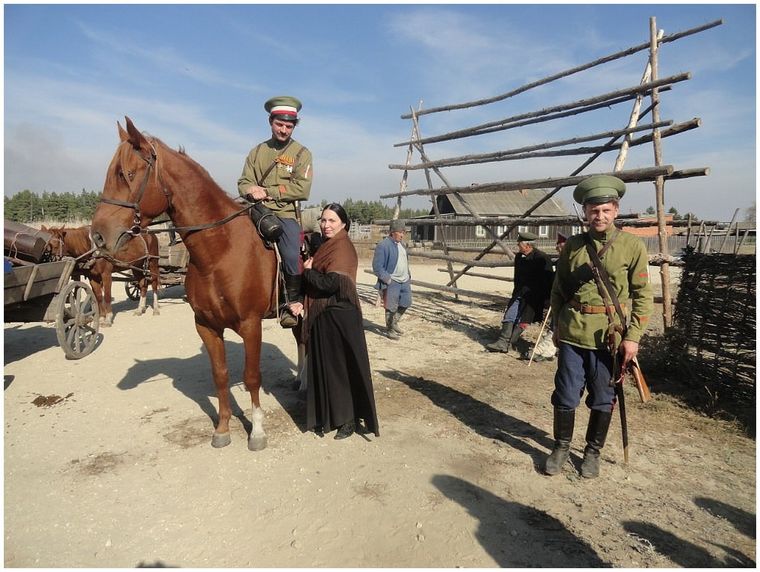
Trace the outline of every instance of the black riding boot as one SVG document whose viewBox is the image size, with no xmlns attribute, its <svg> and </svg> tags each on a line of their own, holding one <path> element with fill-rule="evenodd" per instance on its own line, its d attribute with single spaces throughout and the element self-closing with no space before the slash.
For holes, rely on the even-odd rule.
<svg viewBox="0 0 760 572">
<path fill-rule="evenodd" d="M 280 325 L 284 328 L 292 328 L 296 326 L 298 318 L 291 313 L 287 306 L 290 303 L 303 301 L 303 296 L 301 291 L 302 281 L 302 275 L 293 275 L 284 273 L 285 291 L 285 297 L 286 303 L 281 310 L 280 319 Z"/>
<path fill-rule="evenodd" d="M 573 436 L 575 417 L 575 409 L 562 409 L 554 407 L 554 423 L 553 427 L 555 442 L 552 452 L 547 459 L 545 465 L 545 471 L 547 475 L 554 475 L 559 474 L 569 458 L 571 441 Z"/>
<path fill-rule="evenodd" d="M 502 322 L 501 329 L 498 339 L 492 343 L 488 344 L 485 346 L 488 351 L 495 352 L 508 353 L 510 345 L 510 339 L 513 333 L 514 322 Z"/>
<path fill-rule="evenodd" d="M 600 452 L 605 443 L 612 416 L 612 412 L 604 412 L 595 410 L 591 410 L 586 436 L 587 445 L 584 451 L 584 457 L 581 469 L 581 475 L 586 478 L 596 478 L 599 474 L 599 468 Z"/>
<path fill-rule="evenodd" d="M 387 310 L 385 311 L 386 325 L 386 334 L 389 339 L 397 340 L 400 339 L 399 333 L 393 328 L 396 313 Z"/>
</svg>

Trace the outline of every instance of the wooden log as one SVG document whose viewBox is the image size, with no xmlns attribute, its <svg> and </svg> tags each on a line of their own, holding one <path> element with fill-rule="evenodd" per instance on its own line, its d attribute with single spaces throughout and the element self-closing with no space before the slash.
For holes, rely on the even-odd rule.
<svg viewBox="0 0 760 572">
<path fill-rule="evenodd" d="M 490 279 L 501 281 L 511 282 L 515 281 L 513 277 L 504 277 L 487 274 L 474 272 L 466 272 L 459 276 L 461 277 L 462 275 L 467 276 L 476 277 Z M 438 269 L 439 272 L 448 272 L 448 270 L 440 268 L 442 269 Z"/>
<path fill-rule="evenodd" d="M 418 144 L 427 144 L 458 139 L 481 134 L 484 129 L 501 126 L 524 119 L 543 116 L 556 112 L 569 110 L 606 102 L 625 96 L 634 96 L 641 93 L 646 93 L 658 87 L 672 84 L 691 79 L 691 72 L 685 72 L 680 74 L 611 92 L 598 96 L 583 99 L 568 103 L 546 108 L 536 111 L 515 115 L 510 117 L 461 130 L 454 131 L 435 136 L 427 137 L 414 142 Z M 409 145 L 410 141 L 405 141 L 393 145 L 397 147 Z"/>
<path fill-rule="evenodd" d="M 511 155 L 516 155 L 534 151 L 601 139 L 626 135 L 639 131 L 672 125 L 672 121 L 662 121 L 658 125 L 650 124 L 630 127 L 625 129 L 610 131 L 533 145 L 507 150 L 484 154 L 461 156 L 414 164 L 392 164 L 387 167 L 391 169 L 415 170 L 427 168 L 460 165 L 503 160 Z"/>
<path fill-rule="evenodd" d="M 450 111 L 483 105 L 500 101 L 556 80 L 633 54 L 650 48 L 650 42 L 646 42 L 609 55 L 524 85 L 506 93 L 489 98 L 463 103 L 418 110 L 416 113 L 417 117 L 428 114 L 444 111 Z M 721 19 L 703 25 L 670 35 L 662 37 L 660 44 L 672 42 L 684 37 L 704 31 L 723 24 L 723 20 Z M 401 119 L 410 119 L 412 115 L 402 115 Z"/>
<path fill-rule="evenodd" d="M 491 183 L 477 185 L 471 185 L 464 187 L 454 187 L 431 189 L 418 189 L 406 192 L 402 196 L 423 195 L 442 195 L 456 193 L 484 193 L 511 190 L 534 189 L 553 187 L 560 187 L 575 186 L 591 174 L 564 177 L 550 178 L 516 181 Z M 658 176 L 671 174 L 674 170 L 672 164 L 659 167 L 653 167 L 623 171 L 615 173 L 602 173 L 616 176 L 625 182 L 635 182 L 652 181 Z M 380 198 L 394 198 L 401 195 L 401 193 L 380 195 Z"/>
<path fill-rule="evenodd" d="M 473 291 L 449 286 L 445 286 L 426 282 L 412 279 L 410 282 L 414 286 L 418 286 L 430 289 L 453 294 L 456 296 L 460 295 L 492 301 L 502 301 L 504 297 L 502 295 Z M 365 268 L 365 273 L 373 274 L 371 270 Z"/>
<path fill-rule="evenodd" d="M 428 252 L 416 252 L 412 250 L 408 250 L 408 256 L 436 260 L 443 260 L 448 262 L 472 266 L 491 268 L 501 268 L 514 266 L 514 260 L 498 261 L 493 261 L 473 260 L 463 259 L 446 255 L 439 255 Z"/>
</svg>

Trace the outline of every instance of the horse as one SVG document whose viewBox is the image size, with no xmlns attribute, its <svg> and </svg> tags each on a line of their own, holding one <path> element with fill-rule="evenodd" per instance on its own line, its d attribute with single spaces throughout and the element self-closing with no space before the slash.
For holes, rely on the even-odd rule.
<svg viewBox="0 0 760 572">
<path fill-rule="evenodd" d="M 43 225 L 42 229 L 50 233 L 52 237 L 48 242 L 54 257 L 69 256 L 82 259 L 74 271 L 75 277 L 84 276 L 89 280 L 98 305 L 103 327 L 109 327 L 113 324 L 112 300 L 112 272 L 131 270 L 140 292 L 140 300 L 134 314 L 139 316 L 146 312 L 148 280 L 150 278 L 153 295 L 153 315 L 160 315 L 158 299 L 159 278 L 158 257 L 158 241 L 154 235 L 141 235 L 142 240 L 133 241 L 120 250 L 117 255 L 109 259 L 92 255 L 94 249 L 90 236 L 91 226 L 84 226 L 76 228 L 56 227 L 48 228 Z"/>
<path fill-rule="evenodd" d="M 196 330 L 208 354 L 218 401 L 218 417 L 210 444 L 217 449 L 231 444 L 229 425 L 231 410 L 226 354 L 223 335 L 226 329 L 234 330 L 242 339 L 244 346 L 244 384 L 250 395 L 252 407 L 251 419 L 252 429 L 247 442 L 249 450 L 258 451 L 267 447 L 267 436 L 263 426 L 264 414 L 260 404 L 262 320 L 276 316 L 278 297 L 278 274 L 276 253 L 265 245 L 249 216 L 247 207 L 238 203 L 219 186 L 202 166 L 187 155 L 184 150 L 174 151 L 159 139 L 140 132 L 126 116 L 126 130 L 117 122 L 120 141 L 107 169 L 103 193 L 92 220 L 92 239 L 101 251 L 117 252 L 160 214 L 167 213 L 190 254 L 185 281 L 186 297 L 193 311 Z"/>
</svg>

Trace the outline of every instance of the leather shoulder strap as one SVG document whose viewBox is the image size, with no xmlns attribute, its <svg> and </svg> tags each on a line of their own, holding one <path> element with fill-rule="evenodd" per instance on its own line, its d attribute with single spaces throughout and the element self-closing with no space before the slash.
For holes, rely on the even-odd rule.
<svg viewBox="0 0 760 572">
<path fill-rule="evenodd" d="M 585 244 L 591 260 L 592 265 L 598 274 L 604 287 L 607 291 L 608 296 L 615 308 L 622 325 L 626 326 L 625 316 L 614 288 L 607 272 L 603 266 L 599 255 L 588 232 L 583 233 Z M 603 253 L 609 246 L 612 241 L 617 235 L 617 231 L 601 251 Z M 606 297 L 604 292 L 600 291 L 603 301 Z"/>
</svg>

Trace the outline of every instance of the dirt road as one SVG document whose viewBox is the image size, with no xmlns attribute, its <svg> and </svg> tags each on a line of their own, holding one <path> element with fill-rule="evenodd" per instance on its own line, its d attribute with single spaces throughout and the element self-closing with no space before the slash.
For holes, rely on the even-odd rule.
<svg viewBox="0 0 760 572">
<path fill-rule="evenodd" d="M 492 339 L 500 317 L 499 305 L 470 300 L 462 302 L 417 288 L 413 307 L 400 325 L 407 331 L 398 343 L 384 338 L 380 329 L 382 310 L 374 306 L 373 278 L 360 269 L 360 287 L 382 436 L 340 441 L 303 432 L 305 401 L 293 387 L 295 352 L 292 336 L 270 320 L 265 325 L 262 367 L 269 448 L 255 454 L 245 448 L 251 403 L 241 383 L 242 341 L 233 333 L 227 339 L 233 397 L 239 405 L 231 446 L 218 450 L 210 446 L 216 403 L 206 358 L 179 286 L 163 291 L 160 316 L 132 316 L 136 304 L 120 294 L 114 324 L 95 353 L 80 361 L 66 361 L 50 325 L 5 324 L 4 562 L 7 567 L 123 567 L 146 566 L 207 567 L 673 567 L 753 566 L 755 558 L 755 443 L 730 426 L 698 416 L 654 390 L 654 400 L 644 406 L 628 391 L 631 463 L 624 465 L 619 424 L 616 419 L 603 452 L 602 477 L 588 482 L 577 474 L 588 412 L 581 408 L 572 450 L 574 466 L 555 478 L 542 475 L 539 469 L 552 444 L 550 395 L 555 362 L 527 365 L 514 356 L 483 352 L 483 344 Z M 484 291 L 509 289 L 508 283 L 469 278 L 459 286 Z M 441 284 L 436 267 L 415 266 L 415 279 Z"/>
</svg>

